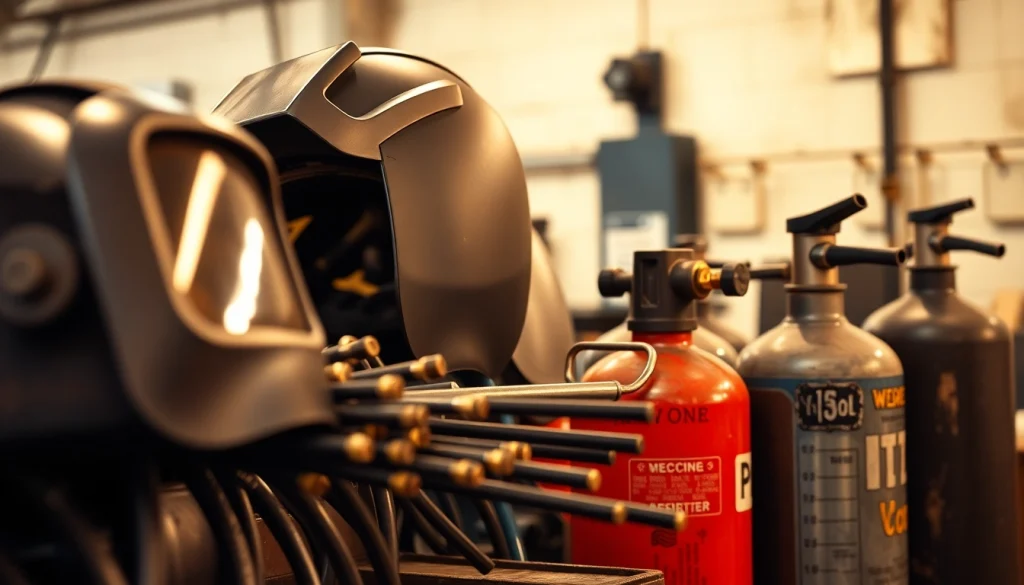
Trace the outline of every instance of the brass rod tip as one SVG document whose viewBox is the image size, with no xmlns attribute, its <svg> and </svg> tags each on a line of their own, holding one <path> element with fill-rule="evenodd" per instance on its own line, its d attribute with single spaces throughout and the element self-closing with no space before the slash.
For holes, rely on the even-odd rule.
<svg viewBox="0 0 1024 585">
<path fill-rule="evenodd" d="M 369 424 L 364 427 L 363 432 L 372 439 L 378 440 L 386 438 L 390 432 L 388 428 L 382 425 Z"/>
<path fill-rule="evenodd" d="M 595 492 L 600 489 L 602 481 L 602 476 L 600 472 L 594 468 L 587 472 L 586 483 L 587 489 L 592 492 Z"/>
<path fill-rule="evenodd" d="M 330 488 L 330 480 L 325 476 L 321 474 L 311 473 L 303 473 L 298 476 L 297 480 L 297 484 L 301 490 L 311 495 L 318 497 L 322 497 Z"/>
<path fill-rule="evenodd" d="M 465 396 L 459 396 L 452 399 L 451 404 L 458 414 L 468 419 L 475 420 L 485 420 L 489 414 L 489 403 L 485 396 L 476 396 L 469 395 Z"/>
<path fill-rule="evenodd" d="M 683 531 L 687 526 L 688 522 L 688 518 L 687 514 L 683 511 L 676 511 L 675 516 L 674 522 L 676 531 Z"/>
<path fill-rule="evenodd" d="M 475 487 L 480 485 L 485 478 L 483 466 L 479 463 L 470 460 L 463 459 L 455 461 L 448 469 L 450 478 L 458 485 L 466 487 Z"/>
<path fill-rule="evenodd" d="M 403 377 L 392 374 L 387 374 L 378 378 L 376 386 L 377 396 L 382 399 L 393 400 L 401 398 L 404 392 L 405 385 Z"/>
<path fill-rule="evenodd" d="M 519 442 L 514 442 L 516 448 L 515 457 L 520 460 L 524 461 L 528 461 L 532 459 L 532 448 L 529 443 Z"/>
<path fill-rule="evenodd" d="M 339 340 L 337 344 L 340 347 L 348 345 L 358 340 L 357 336 L 347 335 L 343 335 Z"/>
<path fill-rule="evenodd" d="M 440 354 L 434 354 L 420 358 L 419 363 L 423 365 L 423 371 L 427 379 L 438 378 L 445 376 L 448 373 L 446 359 Z"/>
<path fill-rule="evenodd" d="M 637 445 L 636 452 L 641 454 L 645 448 L 645 442 L 643 436 L 638 436 L 636 442 L 636 447 Z"/>
<path fill-rule="evenodd" d="M 375 337 L 371 336 L 363 336 L 364 345 L 364 349 L 366 353 L 369 357 L 378 357 L 381 349 L 379 341 Z"/>
<path fill-rule="evenodd" d="M 623 524 L 627 518 L 627 508 L 623 502 L 616 502 L 612 505 L 611 512 L 611 523 L 616 525 Z"/>
<path fill-rule="evenodd" d="M 484 453 L 482 459 L 485 466 L 490 473 L 500 477 L 510 475 L 514 470 L 515 456 L 507 450 L 499 449 L 494 449 Z"/>
<path fill-rule="evenodd" d="M 416 495 L 420 490 L 422 486 L 422 481 L 420 476 L 414 473 L 403 471 L 399 471 L 389 475 L 387 479 L 388 487 L 397 495 L 405 497 L 410 497 Z"/>
<path fill-rule="evenodd" d="M 347 456 L 352 462 L 359 463 L 370 463 L 374 458 L 374 441 L 369 435 L 362 433 L 353 433 L 346 438 L 343 448 Z"/>
<path fill-rule="evenodd" d="M 332 381 L 341 382 L 347 381 L 351 376 L 353 369 L 351 365 L 343 362 L 334 362 L 324 367 L 324 371 L 327 378 Z"/>
<path fill-rule="evenodd" d="M 416 448 L 426 448 L 430 443 L 431 435 L 428 427 L 422 426 L 408 430 L 407 437 L 413 444 Z"/>
<path fill-rule="evenodd" d="M 424 425 L 429 417 L 429 407 L 419 404 L 408 404 L 402 406 L 398 414 L 398 422 L 404 428 L 410 428 Z"/>
<path fill-rule="evenodd" d="M 409 465 L 415 460 L 416 450 L 412 442 L 406 439 L 394 439 L 387 442 L 383 447 L 384 454 L 388 461 L 397 465 Z"/>
<path fill-rule="evenodd" d="M 656 414 L 655 403 L 653 402 L 647 402 L 645 408 L 645 419 L 647 423 L 653 423 Z"/>
<path fill-rule="evenodd" d="M 611 451 L 609 455 L 609 463 L 610 465 L 614 465 L 616 461 L 617 457 L 617 453 L 615 451 Z"/>
</svg>

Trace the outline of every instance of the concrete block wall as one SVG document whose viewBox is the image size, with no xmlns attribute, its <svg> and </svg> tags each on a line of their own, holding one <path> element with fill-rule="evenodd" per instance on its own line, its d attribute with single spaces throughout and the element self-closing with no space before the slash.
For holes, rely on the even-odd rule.
<svg viewBox="0 0 1024 585">
<path fill-rule="evenodd" d="M 834 80 L 827 71 L 826 12 L 830 0 L 650 0 L 649 45 L 666 51 L 668 74 L 668 128 L 697 136 L 704 157 L 755 156 L 779 152 L 877 148 L 880 139 L 879 92 L 874 78 Z M 462 75 L 502 113 L 524 156 L 594 152 L 600 139 L 630 136 L 636 130 L 630 107 L 612 102 L 600 79 L 612 56 L 631 54 L 637 42 L 636 2 L 629 0 L 399 0 L 399 23 L 391 45 L 436 59 Z M 953 0 L 956 65 L 949 69 L 911 73 L 904 85 L 903 141 L 913 144 L 1024 137 L 1024 36 L 1018 33 L 1024 18 L 1024 0 Z M 261 3 L 231 9 L 229 0 L 219 0 L 225 7 L 196 18 L 169 20 L 59 42 L 46 73 L 52 76 L 92 76 L 131 84 L 178 78 L 194 84 L 197 108 L 208 111 L 242 76 L 272 64 Z M 590 170 L 529 175 L 533 214 L 548 217 L 557 266 L 570 302 L 574 307 L 596 307 L 600 204 L 597 179 Z M 854 167 L 847 159 L 834 161 L 770 163 L 767 176 L 766 230 L 745 236 L 711 236 L 714 256 L 751 259 L 788 253 L 782 219 L 850 194 Z M 1006 240 L 1010 250 L 1002 262 L 972 256 L 961 271 L 961 289 L 979 304 L 988 304 L 998 288 L 1024 288 L 1024 231 L 994 226 L 979 210 L 960 217 L 955 227 L 966 234 Z M 342 0 L 280 0 L 283 53 L 288 59 L 345 40 Z M 982 197 L 982 152 L 936 155 L 932 201 L 968 196 Z M 40 33 L 38 27 L 18 27 L 0 38 L 0 83 L 16 82 L 27 76 L 36 52 L 17 41 Z M 69 32 L 149 15 L 164 8 L 142 6 L 67 22 Z M 752 334 L 756 323 L 756 287 L 747 298 L 731 301 L 733 325 Z M 852 244 L 882 244 L 882 236 L 851 222 L 843 231 L 843 241 Z M 209 0 L 177 0 L 179 4 L 209 4 Z M 1024 152 L 1007 151 L 1007 157 L 1024 157 Z"/>
<path fill-rule="evenodd" d="M 199 16 L 184 18 L 158 18 L 167 13 L 187 13 L 188 7 L 211 6 L 210 1 L 176 0 L 176 2 L 137 6 L 72 19 L 64 24 L 68 37 L 56 45 L 44 76 L 54 77 L 89 77 L 131 84 L 153 83 L 175 78 L 193 84 L 195 104 L 198 109 L 208 111 L 244 76 L 273 64 L 267 33 L 268 22 L 262 3 L 254 2 L 243 5 L 219 0 Z M 337 0 L 280 0 L 277 5 L 284 59 L 296 57 L 343 41 L 343 29 Z M 28 78 L 36 55 L 36 48 L 23 42 L 41 37 L 42 25 L 26 24 L 12 29 L 0 37 L 0 84 L 16 83 Z M 76 31 L 98 30 L 103 34 L 75 35 Z M 119 23 L 141 22 L 143 24 L 119 27 Z"/>
<path fill-rule="evenodd" d="M 834 79 L 827 70 L 827 0 L 650 0 L 649 44 L 666 52 L 668 83 L 667 125 L 672 131 L 696 135 L 705 158 L 764 155 L 778 152 L 875 149 L 880 144 L 879 89 L 874 78 Z M 594 152 L 600 139 L 632 135 L 636 126 L 628 106 L 613 103 L 600 79 L 611 57 L 632 53 L 637 43 L 636 3 L 630 0 L 405 0 L 394 46 L 437 59 L 463 76 L 502 113 L 524 156 Z M 915 144 L 1024 137 L 1024 38 L 1018 30 L 1024 19 L 1024 0 L 953 0 L 955 67 L 911 73 L 904 82 L 902 141 Z M 578 307 L 596 307 L 600 208 L 598 181 L 591 171 L 530 174 L 531 204 L 534 215 L 547 217 L 556 263 L 571 305 Z M 739 236 L 709 236 L 715 257 L 759 259 L 789 253 L 783 220 L 852 193 L 854 163 L 842 160 L 768 163 L 765 231 Z M 1024 229 L 994 226 L 980 209 L 960 216 L 954 225 L 962 234 L 1006 240 L 1010 251 L 1002 262 L 971 255 L 960 272 L 961 290 L 978 304 L 988 305 L 997 289 L 1024 287 Z M 936 154 L 931 201 L 983 195 L 983 152 Z M 757 323 L 757 287 L 746 298 L 730 301 L 732 325 L 753 335 Z M 852 245 L 883 245 L 883 236 L 851 221 L 842 231 L 842 240 Z M 914 159 L 907 157 L 909 186 L 913 187 Z M 915 188 L 905 194 L 914 205 Z M 1021 152 L 1006 151 L 1008 157 L 1024 156 Z"/>
</svg>

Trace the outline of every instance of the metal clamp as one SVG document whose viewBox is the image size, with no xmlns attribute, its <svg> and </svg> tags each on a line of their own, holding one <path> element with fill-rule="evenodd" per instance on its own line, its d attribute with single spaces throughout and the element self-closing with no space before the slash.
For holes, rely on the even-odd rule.
<svg viewBox="0 0 1024 585">
<path fill-rule="evenodd" d="M 629 384 L 621 385 L 621 394 L 629 394 L 635 392 L 645 385 L 654 371 L 657 360 L 657 354 L 655 349 L 652 345 L 641 342 L 578 342 L 571 347 L 566 357 L 565 380 L 570 383 L 580 383 L 574 377 L 575 363 L 575 358 L 581 351 L 590 350 L 615 352 L 620 351 L 644 351 L 647 355 L 647 360 L 643 369 L 637 379 Z"/>
</svg>

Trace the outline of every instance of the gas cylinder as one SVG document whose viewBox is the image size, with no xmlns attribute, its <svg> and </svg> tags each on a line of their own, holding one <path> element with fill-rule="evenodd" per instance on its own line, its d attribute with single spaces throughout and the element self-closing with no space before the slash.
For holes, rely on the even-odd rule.
<svg viewBox="0 0 1024 585">
<path fill-rule="evenodd" d="M 950 250 L 971 250 L 1000 258 L 1005 246 L 949 235 L 948 230 L 953 214 L 975 206 L 971 198 L 913 211 L 907 217 L 914 226 L 909 292 L 873 313 L 863 327 L 889 344 L 903 362 L 907 404 L 906 428 L 909 522 L 910 584 L 958 585 L 971 582 L 1014 585 L 1019 582 L 1013 377 L 1011 337 L 1006 325 L 963 300 L 955 289 L 955 267 L 950 262 Z"/>
<path fill-rule="evenodd" d="M 657 367 L 646 385 L 622 400 L 649 400 L 655 404 L 655 421 L 649 425 L 618 421 L 572 420 L 572 429 L 616 431 L 643 434 L 645 442 L 644 455 L 630 456 L 621 453 L 612 467 L 605 469 L 599 495 L 685 512 L 689 522 L 685 532 L 631 526 L 607 527 L 577 516 L 571 519 L 571 557 L 573 563 L 658 569 L 664 573 L 666 585 L 712 584 L 751 585 L 751 478 L 748 392 L 733 368 L 694 346 L 693 332 L 697 327 L 696 302 L 718 288 L 731 297 L 745 294 L 749 279 L 745 264 L 712 269 L 687 249 L 635 252 L 633 275 L 617 270 L 602 271 L 598 284 L 602 295 L 610 298 L 631 292 L 631 316 L 627 323 L 634 341 L 648 342 L 657 349 Z M 627 383 L 643 369 L 646 359 L 637 352 L 616 352 L 599 361 L 583 376 L 586 381 L 617 381 Z"/>
<path fill-rule="evenodd" d="M 787 315 L 782 323 L 753 341 L 741 353 L 739 371 L 750 390 L 754 466 L 760 471 L 754 498 L 754 570 L 758 584 L 787 585 L 899 585 L 907 583 L 907 525 L 905 448 L 902 369 L 896 354 L 885 343 L 851 324 L 844 315 L 844 286 L 839 281 L 838 266 L 860 263 L 899 264 L 906 257 L 902 249 L 857 248 L 835 245 L 841 221 L 866 207 L 866 198 L 856 195 L 811 214 L 787 220 L 787 231 L 793 235 L 792 279 L 786 287 Z"/>
</svg>

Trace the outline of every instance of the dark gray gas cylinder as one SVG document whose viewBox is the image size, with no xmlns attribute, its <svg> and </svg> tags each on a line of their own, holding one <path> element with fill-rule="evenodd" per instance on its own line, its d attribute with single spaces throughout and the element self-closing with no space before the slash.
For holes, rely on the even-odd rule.
<svg viewBox="0 0 1024 585">
<path fill-rule="evenodd" d="M 907 219 L 915 225 L 914 261 L 910 268 L 910 290 L 902 297 L 877 310 L 865 322 L 863 327 L 893 347 L 903 364 L 906 396 L 906 429 L 909 521 L 910 584 L 926 585 L 1019 584 L 1013 358 L 1011 334 L 1002 322 L 964 301 L 955 290 L 955 267 L 950 264 L 949 250 L 971 250 L 999 257 L 1005 247 L 948 235 L 953 213 L 974 207 L 969 198 L 944 205 L 910 212 Z"/>
</svg>

